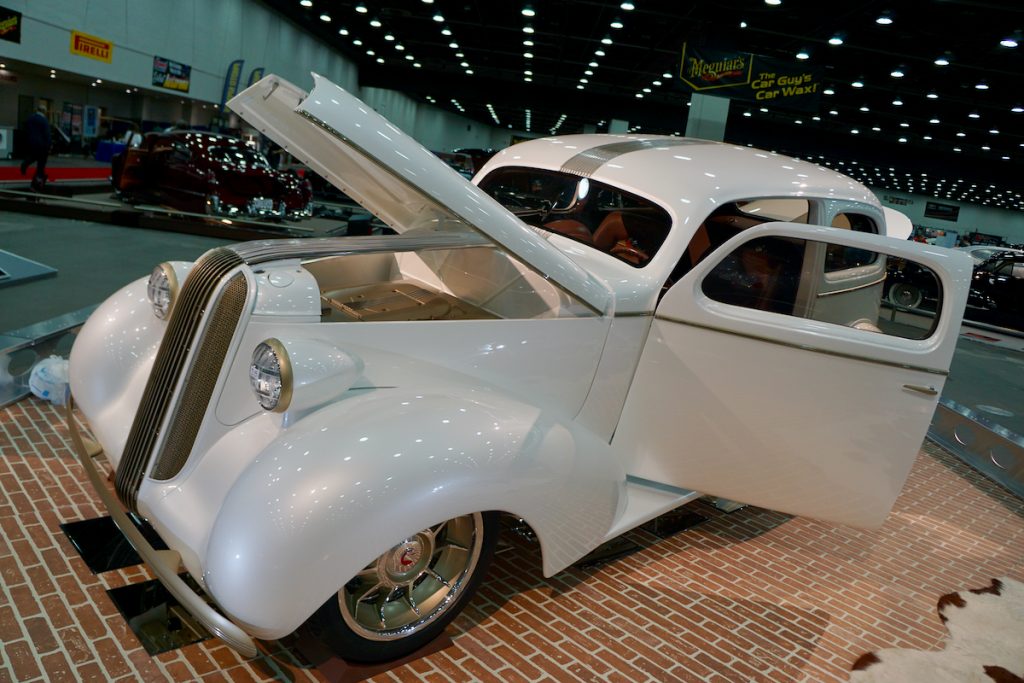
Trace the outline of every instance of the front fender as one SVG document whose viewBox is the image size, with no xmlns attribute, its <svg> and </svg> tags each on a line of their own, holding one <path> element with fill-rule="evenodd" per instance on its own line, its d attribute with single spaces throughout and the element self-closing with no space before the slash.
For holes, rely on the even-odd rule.
<svg viewBox="0 0 1024 683">
<path fill-rule="evenodd" d="M 258 638 L 278 638 L 294 630 L 362 567 L 405 537 L 445 519 L 476 511 L 501 510 L 526 518 L 541 540 L 547 575 L 572 563 L 601 541 L 618 511 L 624 473 L 607 445 L 574 425 L 558 422 L 537 408 L 496 393 L 466 387 L 457 392 L 419 393 L 403 390 L 371 390 L 342 400 L 301 420 L 262 451 L 237 480 L 225 498 L 205 551 L 204 578 L 209 592 L 232 617 Z"/>
</svg>

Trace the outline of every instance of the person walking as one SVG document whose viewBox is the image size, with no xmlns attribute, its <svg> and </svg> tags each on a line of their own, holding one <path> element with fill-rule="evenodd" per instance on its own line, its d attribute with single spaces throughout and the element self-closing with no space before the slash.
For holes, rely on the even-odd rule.
<svg viewBox="0 0 1024 683">
<path fill-rule="evenodd" d="M 35 112 L 25 121 L 27 153 L 21 165 L 21 174 L 26 175 L 29 165 L 36 163 L 36 170 L 31 184 L 33 190 L 42 191 L 47 178 L 45 171 L 52 140 L 49 122 L 45 114 L 46 110 L 45 106 L 39 106 Z"/>
</svg>

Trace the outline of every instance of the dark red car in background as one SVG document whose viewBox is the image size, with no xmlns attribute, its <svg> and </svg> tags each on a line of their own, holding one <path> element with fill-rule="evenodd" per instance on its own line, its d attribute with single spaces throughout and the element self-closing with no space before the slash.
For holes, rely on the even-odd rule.
<svg viewBox="0 0 1024 683">
<path fill-rule="evenodd" d="M 128 149 L 112 159 L 112 182 L 117 193 L 127 201 L 156 201 L 184 211 L 223 216 L 298 218 L 311 215 L 312 190 L 309 182 L 292 173 L 274 170 L 263 155 L 237 138 L 199 131 L 173 131 L 146 135 L 140 147 Z"/>
</svg>

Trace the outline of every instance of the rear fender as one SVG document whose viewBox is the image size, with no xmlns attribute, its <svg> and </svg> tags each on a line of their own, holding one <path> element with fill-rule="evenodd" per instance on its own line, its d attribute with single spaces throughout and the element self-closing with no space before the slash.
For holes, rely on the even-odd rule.
<svg viewBox="0 0 1024 683">
<path fill-rule="evenodd" d="M 212 531 L 204 563 L 206 585 L 220 606 L 257 638 L 277 638 L 293 631 L 372 559 L 419 530 L 461 514 L 491 510 L 506 511 L 526 519 L 541 540 L 546 575 L 564 568 L 598 544 L 611 526 L 622 499 L 624 473 L 607 446 L 586 432 L 552 419 L 537 408 L 497 394 L 466 388 L 458 392 L 421 394 L 395 390 L 374 390 L 336 403 L 297 422 L 259 454 L 228 492 Z"/>
</svg>

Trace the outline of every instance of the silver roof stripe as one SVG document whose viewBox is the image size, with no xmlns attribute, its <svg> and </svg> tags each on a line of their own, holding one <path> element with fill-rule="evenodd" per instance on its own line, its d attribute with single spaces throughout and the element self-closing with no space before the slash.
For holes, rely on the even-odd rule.
<svg viewBox="0 0 1024 683">
<path fill-rule="evenodd" d="M 662 149 L 671 147 L 716 144 L 711 141 L 692 138 L 676 138 L 678 139 L 636 140 L 629 140 L 600 145 L 579 153 L 572 157 L 563 164 L 561 168 L 563 172 L 589 177 L 607 162 L 621 155 L 644 149 Z"/>
</svg>

